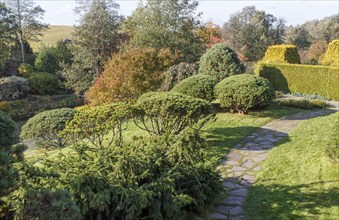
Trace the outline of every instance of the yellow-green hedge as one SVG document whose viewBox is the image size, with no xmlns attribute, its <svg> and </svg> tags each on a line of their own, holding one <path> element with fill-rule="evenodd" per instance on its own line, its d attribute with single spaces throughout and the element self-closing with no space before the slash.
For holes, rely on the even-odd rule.
<svg viewBox="0 0 339 220">
<path fill-rule="evenodd" d="M 263 62 L 268 63 L 288 63 L 299 64 L 301 63 L 297 48 L 293 45 L 275 45 L 268 47 L 268 48 L 263 59 Z"/>
<path fill-rule="evenodd" d="M 339 40 L 333 40 L 329 45 L 324 57 L 322 61 L 323 66 L 324 65 L 328 65 L 339 66 Z"/>
<path fill-rule="evenodd" d="M 259 63 L 258 65 L 256 74 L 267 79 L 271 82 L 274 87 L 276 91 L 283 91 L 292 93 L 315 94 L 321 95 L 326 97 L 330 99 L 339 100 L 339 66 L 320 66 L 308 65 L 286 64 L 271 64 Z"/>
</svg>

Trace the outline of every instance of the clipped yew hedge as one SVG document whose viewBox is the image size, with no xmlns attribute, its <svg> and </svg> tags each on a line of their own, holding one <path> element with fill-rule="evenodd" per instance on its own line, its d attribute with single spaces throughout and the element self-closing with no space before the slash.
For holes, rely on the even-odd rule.
<svg viewBox="0 0 339 220">
<path fill-rule="evenodd" d="M 301 63 L 299 54 L 297 49 L 295 45 L 273 45 L 268 48 L 263 59 L 264 64 L 265 63 L 288 63 L 299 64 Z"/>
<path fill-rule="evenodd" d="M 257 72 L 258 75 L 267 79 L 271 82 L 274 87 L 276 91 L 283 91 L 292 93 L 315 94 L 321 95 L 326 97 L 330 99 L 339 100 L 339 66 L 321 66 L 307 65 L 285 64 L 270 64 L 260 63 Z"/>
<path fill-rule="evenodd" d="M 322 64 L 325 65 L 339 66 L 339 40 L 333 40 L 328 46 L 328 48 L 322 61 Z"/>
</svg>

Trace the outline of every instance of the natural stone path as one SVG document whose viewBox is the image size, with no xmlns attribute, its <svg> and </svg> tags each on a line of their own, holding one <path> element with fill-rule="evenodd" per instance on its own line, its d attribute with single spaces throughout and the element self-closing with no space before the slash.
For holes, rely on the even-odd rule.
<svg viewBox="0 0 339 220">
<path fill-rule="evenodd" d="M 331 103 L 336 105 L 334 109 L 327 109 L 310 112 L 303 112 L 290 116 L 283 117 L 273 121 L 260 128 L 254 133 L 241 140 L 238 144 L 234 146 L 226 157 L 221 162 L 218 168 L 221 172 L 224 179 L 224 186 L 227 196 L 221 203 L 216 206 L 214 210 L 210 215 L 210 219 L 217 220 L 240 220 L 244 219 L 244 213 L 243 206 L 248 193 L 248 189 L 256 180 L 256 174 L 261 168 L 261 163 L 268 155 L 269 150 L 273 148 L 277 142 L 281 140 L 288 135 L 289 132 L 304 120 L 333 113 L 339 110 L 338 103 Z"/>
</svg>

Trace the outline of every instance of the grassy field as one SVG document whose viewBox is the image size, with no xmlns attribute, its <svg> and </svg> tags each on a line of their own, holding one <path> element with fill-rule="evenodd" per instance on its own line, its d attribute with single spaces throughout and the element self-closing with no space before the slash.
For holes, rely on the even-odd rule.
<svg viewBox="0 0 339 220">
<path fill-rule="evenodd" d="M 246 219 L 267 220 L 275 219 L 277 220 L 298 219 L 313 220 L 334 220 L 338 219 L 339 213 L 339 164 L 334 162 L 326 155 L 325 150 L 328 140 L 331 136 L 330 129 L 334 123 L 338 123 L 339 113 L 326 116 L 320 117 L 306 121 L 301 124 L 289 134 L 289 140 L 283 140 L 280 145 L 271 151 L 269 156 L 263 164 L 262 169 L 258 175 L 258 182 L 253 185 L 250 189 L 249 197 L 246 203 Z"/>
<path fill-rule="evenodd" d="M 31 47 L 32 47 L 34 52 L 38 52 L 40 47 L 43 45 L 50 46 L 55 45 L 58 40 L 62 40 L 67 38 L 70 39 L 72 38 L 72 32 L 74 31 L 74 27 L 72 26 L 66 26 L 52 25 L 44 32 L 44 36 L 40 38 L 40 41 L 31 43 Z"/>
</svg>

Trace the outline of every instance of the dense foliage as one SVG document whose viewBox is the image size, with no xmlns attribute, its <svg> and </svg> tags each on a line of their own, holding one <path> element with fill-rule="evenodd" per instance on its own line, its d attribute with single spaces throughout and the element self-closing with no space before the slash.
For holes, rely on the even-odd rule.
<svg viewBox="0 0 339 220">
<path fill-rule="evenodd" d="M 41 95 L 49 95 L 54 94 L 59 87 L 60 87 L 60 83 L 58 79 L 55 75 L 49 73 L 43 72 L 39 72 L 31 74 L 31 76 L 27 78 L 29 85 L 30 93 Z"/>
<path fill-rule="evenodd" d="M 186 79 L 185 79 L 175 86 L 171 91 L 180 93 L 194 97 L 204 99 L 208 101 L 213 101 L 214 99 L 214 89 L 215 85 L 219 82 L 216 79 L 211 76 L 207 75 L 195 75 L 197 76 L 192 76 Z"/>
<path fill-rule="evenodd" d="M 18 69 L 18 71 L 21 76 L 26 78 L 30 76 L 34 71 L 34 69 L 32 65 L 23 63 L 21 64 L 20 65 Z"/>
<path fill-rule="evenodd" d="M 225 78 L 232 75 L 239 74 L 244 72 L 245 68 L 240 62 L 236 53 L 232 49 L 228 47 L 224 44 L 216 44 L 211 48 L 202 56 L 200 60 L 200 64 L 199 73 L 202 74 L 210 75 L 220 81 Z"/>
<path fill-rule="evenodd" d="M 187 127 L 191 127 L 200 121 L 205 119 L 209 116 L 214 114 L 214 110 L 213 105 L 204 100 L 195 98 L 178 93 L 172 92 L 150 92 L 141 96 L 135 105 L 139 112 L 137 115 L 135 122 L 140 128 L 147 131 L 150 135 L 171 134 L 178 134 Z"/>
<path fill-rule="evenodd" d="M 27 94 L 29 90 L 28 83 L 25 79 L 20 77 L 12 76 L 13 77 L 8 77 L 0 78 L 0 101 L 7 100 L 13 100 L 25 97 Z"/>
<path fill-rule="evenodd" d="M 324 96 L 331 99 L 339 100 L 338 83 L 338 67 L 324 66 L 305 65 L 287 64 L 259 64 L 259 66 L 257 74 L 269 80 L 277 91 L 283 91 L 293 93 L 297 92 L 305 94 L 316 94 Z"/>
<path fill-rule="evenodd" d="M 229 45 L 233 48 L 239 53 L 243 54 L 246 60 L 251 61 L 256 61 L 262 59 L 269 45 L 280 44 L 283 42 L 284 30 L 285 23 L 283 19 L 278 19 L 271 14 L 269 14 L 264 11 L 258 10 L 253 6 L 249 6 L 242 9 L 242 10 L 232 15 L 228 21 L 224 24 L 223 29 L 223 37 L 227 45 Z"/>
<path fill-rule="evenodd" d="M 199 22 L 200 18 L 196 11 L 198 4 L 198 0 L 157 0 L 159 1 L 149 0 L 142 2 L 133 13 L 124 23 L 124 29 L 130 37 L 130 44 L 137 47 L 146 48 L 150 47 L 159 50 L 165 48 L 169 48 L 173 54 L 179 54 L 179 61 L 184 62 L 197 62 L 204 51 L 204 43 L 197 34 L 195 30 L 199 27 Z"/>
<path fill-rule="evenodd" d="M 133 109 L 130 105 L 120 102 L 122 103 L 116 103 L 104 105 L 96 106 L 87 106 L 81 107 L 77 109 L 73 120 L 68 123 L 62 134 L 67 136 L 74 144 L 79 145 L 82 141 L 91 143 L 94 146 L 99 149 L 106 147 L 121 145 L 122 143 L 122 129 L 126 124 L 128 120 L 132 117 Z"/>
<path fill-rule="evenodd" d="M 300 98 L 298 99 L 279 99 L 275 101 L 275 103 L 282 106 L 286 106 L 300 108 L 305 109 L 320 108 L 324 108 L 328 106 L 328 105 L 325 100 L 315 99 Z"/>
<path fill-rule="evenodd" d="M 49 149 L 50 148 L 60 148 L 65 147 L 66 143 L 66 138 L 64 137 L 68 134 L 62 135 L 58 134 L 64 129 L 67 122 L 73 119 L 74 115 L 74 110 L 69 108 L 60 108 L 62 109 L 57 109 L 45 111 L 38 114 L 28 120 L 22 127 L 20 137 L 23 139 L 31 138 L 35 138 L 39 146 Z"/>
<path fill-rule="evenodd" d="M 130 102 L 135 100 L 144 93 L 157 90 L 160 87 L 163 80 L 163 73 L 166 68 L 172 65 L 174 58 L 168 50 L 163 50 L 159 51 L 150 48 L 146 49 L 141 49 L 133 48 L 126 51 L 123 51 L 113 55 L 112 59 L 106 64 L 105 69 L 103 73 L 86 95 L 86 97 L 92 104 L 109 103 L 116 101 L 126 101 Z"/>
<path fill-rule="evenodd" d="M 199 65 L 198 63 L 185 63 L 183 62 L 172 66 L 164 73 L 165 77 L 165 78 L 161 86 L 161 90 L 164 91 L 169 91 L 177 84 L 181 81 L 189 77 L 197 74 L 198 73 Z"/>
<path fill-rule="evenodd" d="M 35 67 L 37 71 L 41 72 L 45 72 L 53 74 L 55 74 L 56 71 L 60 70 L 59 61 L 54 49 L 51 47 L 43 47 L 39 52 L 35 60 Z"/>
<path fill-rule="evenodd" d="M 268 48 L 263 59 L 263 62 L 268 63 L 287 63 L 300 64 L 300 57 L 297 50 L 296 46 L 292 45 L 275 45 L 268 47 Z"/>
<path fill-rule="evenodd" d="M 15 122 L 11 120 L 11 118 L 0 111 L 0 174 L 1 178 L 0 185 L 0 219 L 11 219 L 14 212 L 10 211 L 10 207 L 11 208 L 6 197 L 18 187 L 18 179 L 19 175 L 17 169 L 13 165 L 23 159 L 22 153 L 24 149 L 23 145 L 10 146 L 18 142 L 18 135 L 16 126 Z"/>
<path fill-rule="evenodd" d="M 243 75 L 233 76 L 225 79 L 216 86 L 215 91 L 216 97 L 219 99 L 221 106 L 229 109 L 232 111 L 236 111 L 243 114 L 247 113 L 248 109 L 255 107 L 267 106 L 271 104 L 275 97 L 275 93 L 274 89 L 269 81 L 261 77 L 253 75 L 245 74 L 241 74 Z"/>
<path fill-rule="evenodd" d="M 322 61 L 322 64 L 327 65 L 339 66 L 339 40 L 333 40 L 328 46 L 328 48 Z"/>
<path fill-rule="evenodd" d="M 0 110 L 4 112 L 10 116 L 15 120 L 25 120 L 31 117 L 40 112 L 47 110 L 59 108 L 72 107 L 83 105 L 83 99 L 79 98 L 72 94 L 65 95 L 41 96 L 31 95 L 27 97 L 28 98 L 12 101 L 0 101 Z"/>
</svg>

